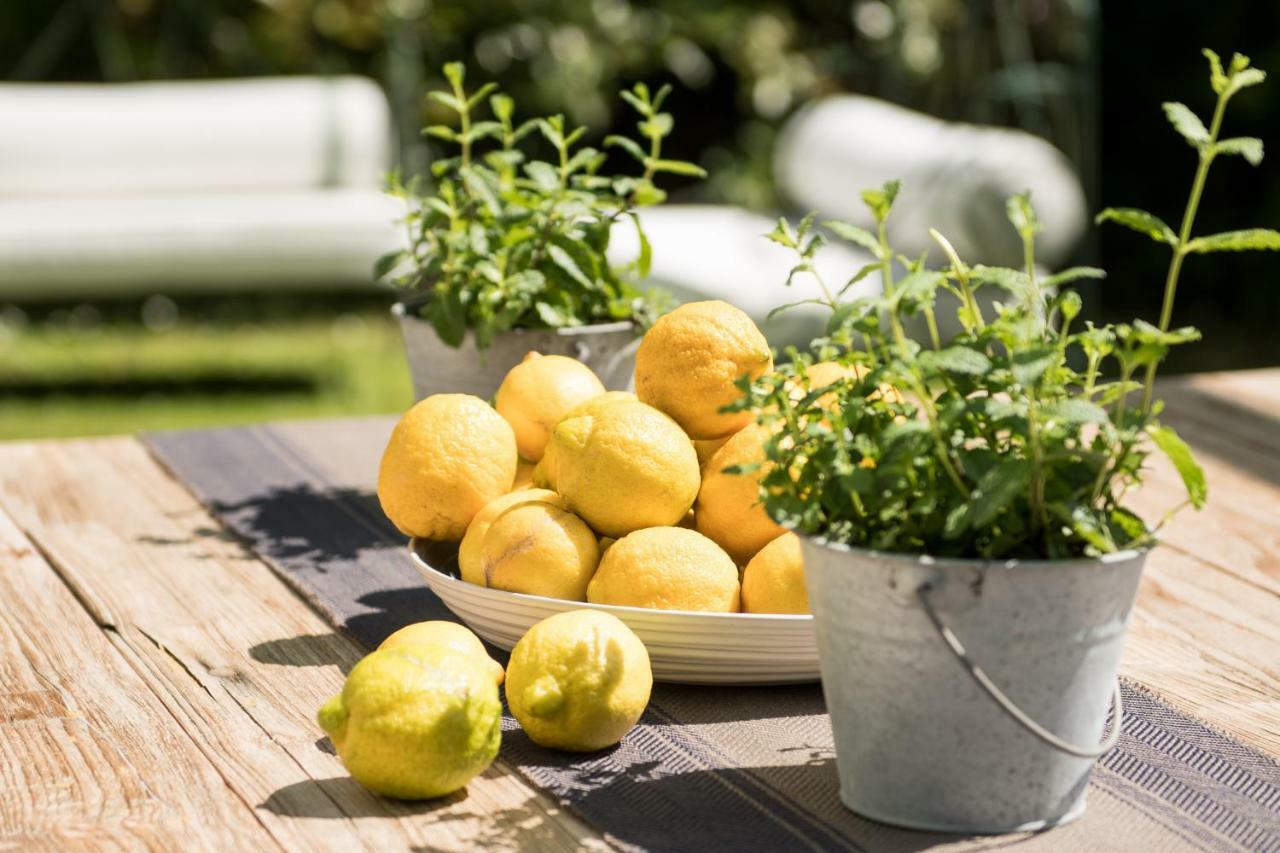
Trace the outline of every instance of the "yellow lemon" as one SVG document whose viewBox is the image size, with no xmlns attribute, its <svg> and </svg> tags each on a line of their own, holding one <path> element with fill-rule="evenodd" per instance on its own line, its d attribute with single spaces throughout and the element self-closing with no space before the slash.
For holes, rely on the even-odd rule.
<svg viewBox="0 0 1280 853">
<path fill-rule="evenodd" d="M 496 517 L 485 534 L 480 549 L 482 572 L 489 588 L 577 601 L 585 600 L 586 587 L 599 562 L 599 547 L 595 533 L 578 517 L 554 502 L 530 501 L 516 504 Z"/>
<path fill-rule="evenodd" d="M 685 304 L 658 319 L 644 337 L 637 352 L 635 382 L 639 399 L 666 412 L 695 440 L 709 440 L 726 436 L 742 428 L 752 419 L 749 411 L 722 415 L 720 408 L 739 399 L 741 395 L 734 383 L 742 376 L 758 377 L 772 368 L 772 358 L 767 341 L 747 314 L 723 301 L 706 301 Z"/>
<path fill-rule="evenodd" d="M 751 424 L 735 434 L 705 465 L 694 515 L 697 530 L 714 541 L 739 563 L 745 562 L 763 546 L 784 532 L 766 513 L 759 496 L 760 481 L 767 471 L 763 444 L 767 433 L 762 426 Z M 747 473 L 726 473 L 724 469 L 730 466 L 760 464 L 760 468 Z"/>
<path fill-rule="evenodd" d="M 555 424 L 573 407 L 605 392 L 605 387 L 589 367 L 570 357 L 529 352 L 522 361 L 508 372 L 496 393 L 495 408 L 513 428 L 520 457 L 534 462 L 541 458 Z"/>
<path fill-rule="evenodd" d="M 673 610 L 736 612 L 739 607 L 739 573 L 732 559 L 711 540 L 696 531 L 677 527 L 653 527 L 636 531 L 618 540 L 605 553 L 587 591 L 587 600 L 596 603 Z"/>
<path fill-rule="evenodd" d="M 619 400 L 592 411 L 572 412 L 556 426 L 542 461 L 535 471 L 535 482 L 553 489 L 565 499 L 569 507 L 601 535 L 618 537 L 643 527 L 674 524 L 684 517 L 696 496 L 699 482 L 699 468 L 692 442 L 671 418 L 639 401 Z"/>
<path fill-rule="evenodd" d="M 586 609 L 555 614 L 532 627 L 513 649 L 508 669 L 506 692 L 511 711 L 531 739 L 542 746 L 571 751 L 596 751 L 616 744 L 636 724 L 648 703 L 653 681 L 648 653 L 640 639 L 620 620 L 611 614 Z"/>
<path fill-rule="evenodd" d="M 481 548 L 485 535 L 493 521 L 506 510 L 521 503 L 536 501 L 563 503 L 555 492 L 545 489 L 525 488 L 513 491 L 492 500 L 477 513 L 468 527 L 459 547 L 458 560 L 462 580 L 481 586 L 486 585 L 481 558 Z"/>
<path fill-rule="evenodd" d="M 501 735 L 501 704 L 492 672 L 478 657 L 437 646 L 406 645 L 377 650 L 354 666 L 341 691 L 318 711 L 318 720 L 350 774 L 369 790 L 382 795 L 404 799 L 434 798 L 457 791 L 490 765 L 498 753 Z"/>
<path fill-rule="evenodd" d="M 399 530 L 408 535 L 441 540 L 460 540 L 474 515 L 489 501 L 511 490 L 517 467 L 516 442 L 510 426 L 493 408 L 477 397 L 459 394 L 431 395 L 414 406 L 397 422 L 381 460 L 376 491 L 383 511 Z"/>
<path fill-rule="evenodd" d="M 742 605 L 745 612 L 759 613 L 800 614 L 811 613 L 807 597 L 800 542 L 796 533 L 785 533 L 764 546 L 747 564 L 742 577 Z"/>
<path fill-rule="evenodd" d="M 407 625 L 392 633 L 379 645 L 379 649 L 401 646 L 432 646 L 445 648 L 474 657 L 483 662 L 493 673 L 496 683 L 501 684 L 505 675 L 501 664 L 489 657 L 488 653 L 479 637 L 463 625 L 451 621 L 434 620 Z"/>
</svg>

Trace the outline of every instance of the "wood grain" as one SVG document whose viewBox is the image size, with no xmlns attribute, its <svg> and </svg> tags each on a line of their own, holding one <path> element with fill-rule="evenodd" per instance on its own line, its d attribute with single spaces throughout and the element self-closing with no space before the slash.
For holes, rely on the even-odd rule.
<svg viewBox="0 0 1280 853">
<path fill-rule="evenodd" d="M 473 849 L 479 838 L 489 848 L 568 849 L 601 844 L 596 834 L 508 770 L 497 765 L 460 794 L 440 802 L 404 805 L 372 796 L 349 779 L 312 720 L 316 708 L 341 686 L 343 675 L 363 654 L 352 642 L 336 634 L 266 567 L 221 533 L 215 522 L 131 438 L 0 446 L 0 500 L 43 551 L 62 578 L 144 684 L 159 699 L 232 791 L 254 807 L 258 820 L 284 847 L 302 849 Z"/>
<path fill-rule="evenodd" d="M 117 651 L 30 542 L 0 510 L 0 659 L 0 848 L 174 848 L 188 844 L 208 849 L 273 849 L 277 847 L 249 807 L 222 783 L 221 777 Z"/>
</svg>

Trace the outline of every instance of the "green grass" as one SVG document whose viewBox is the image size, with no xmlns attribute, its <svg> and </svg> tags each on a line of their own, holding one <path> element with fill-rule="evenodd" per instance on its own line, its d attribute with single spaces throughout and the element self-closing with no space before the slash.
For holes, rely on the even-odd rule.
<svg viewBox="0 0 1280 853">
<path fill-rule="evenodd" d="M 0 439 L 37 438 L 136 432 L 142 430 L 250 423 L 262 420 L 403 411 L 413 400 L 398 329 L 387 312 L 385 298 L 291 297 L 260 299 L 189 300 L 183 303 L 118 303 L 91 306 L 7 307 L 0 311 Z"/>
</svg>

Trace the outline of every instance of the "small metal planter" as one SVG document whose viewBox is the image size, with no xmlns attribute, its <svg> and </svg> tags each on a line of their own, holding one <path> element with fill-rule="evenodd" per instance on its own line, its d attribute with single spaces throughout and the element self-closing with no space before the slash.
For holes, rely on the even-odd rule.
<svg viewBox="0 0 1280 853">
<path fill-rule="evenodd" d="M 628 321 L 558 329 L 515 329 L 497 334 L 488 348 L 479 351 L 469 330 L 460 348 L 450 347 L 439 338 L 430 322 L 422 318 L 417 310 L 423 302 L 410 300 L 394 303 L 392 312 L 400 322 L 416 398 L 421 399 L 434 393 L 469 393 L 487 400 L 493 397 L 507 372 L 530 351 L 574 357 L 589 366 L 609 390 L 628 390 L 633 380 L 635 353 L 640 341 L 635 325 Z"/>
<path fill-rule="evenodd" d="M 983 562 L 869 552 L 802 537 L 806 579 L 816 623 L 824 692 L 833 724 L 842 801 L 854 812 L 880 822 L 917 829 L 962 833 L 999 833 L 1039 829 L 1067 822 L 1084 812 L 1084 792 L 1095 760 L 1117 742 L 1122 712 L 1117 675 L 1122 646 L 1146 554 L 1130 551 L 1092 560 Z"/>
</svg>

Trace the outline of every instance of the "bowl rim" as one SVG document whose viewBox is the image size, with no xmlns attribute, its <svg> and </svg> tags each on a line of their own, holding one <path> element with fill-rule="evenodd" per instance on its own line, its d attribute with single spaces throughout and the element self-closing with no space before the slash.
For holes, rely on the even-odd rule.
<svg viewBox="0 0 1280 853">
<path fill-rule="evenodd" d="M 461 585 L 473 591 L 506 597 L 519 601 L 526 601 L 532 604 L 581 606 L 602 611 L 660 618 L 668 615 L 713 620 L 747 620 L 760 622 L 801 624 L 814 622 L 814 614 L 774 614 L 737 612 L 733 613 L 683 610 L 670 610 L 574 601 L 537 595 L 505 591 L 476 585 L 444 572 L 427 562 L 418 550 L 419 537 L 412 537 L 408 544 L 409 555 L 421 572 L 429 572 L 446 583 Z"/>
</svg>

